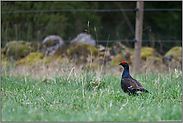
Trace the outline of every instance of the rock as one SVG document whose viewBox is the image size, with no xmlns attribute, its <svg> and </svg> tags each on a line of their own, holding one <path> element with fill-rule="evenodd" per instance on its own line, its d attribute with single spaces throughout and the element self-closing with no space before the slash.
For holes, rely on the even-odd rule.
<svg viewBox="0 0 183 123">
<path fill-rule="evenodd" d="M 41 44 L 37 42 L 32 42 L 30 45 L 31 47 L 35 49 L 35 51 L 39 52 L 43 47 L 43 46 L 42 42 Z"/>
<path fill-rule="evenodd" d="M 6 49 L 1 47 L 1 54 L 4 54 L 5 50 Z"/>
<path fill-rule="evenodd" d="M 118 60 L 124 60 L 128 61 L 129 64 L 131 64 L 131 54 L 132 56 L 134 52 L 132 48 L 129 48 L 124 45 L 120 42 L 114 42 L 112 45 L 112 46 L 111 50 L 113 55 L 117 55 L 119 56 L 114 56 L 113 61 L 112 59 L 112 64 L 114 65 L 118 64 L 116 63 L 119 62 L 118 65 L 121 61 Z M 118 55 L 119 54 L 121 55 Z"/>
<path fill-rule="evenodd" d="M 112 45 L 112 50 L 111 50 L 113 55 L 115 55 L 122 54 L 126 57 L 125 55 L 127 54 L 125 53 L 129 54 L 133 54 L 133 49 L 127 47 L 120 42 L 114 42 Z M 128 55 L 127 57 L 129 57 Z M 124 53 L 125 54 L 123 54 L 123 53 Z"/>
<path fill-rule="evenodd" d="M 64 62 L 69 62 L 69 59 L 64 58 L 60 56 L 54 55 L 49 55 L 51 56 L 44 57 L 41 62 L 42 65 L 51 66 L 49 65 L 62 64 Z"/>
<path fill-rule="evenodd" d="M 72 40 L 71 41 L 71 45 L 78 43 L 89 44 L 94 45 L 92 46 L 96 46 L 96 42 L 90 34 L 82 33 L 81 33 L 77 35 L 77 37 Z"/>
<path fill-rule="evenodd" d="M 31 43 L 30 42 L 18 41 L 12 41 L 8 43 L 7 43 L 4 50 L 4 53 L 7 57 L 8 58 L 12 57 L 13 59 L 18 60 L 26 56 L 31 52 L 33 52 L 37 50 L 38 49 L 36 49 L 33 47 L 31 47 Z"/>
<path fill-rule="evenodd" d="M 111 49 L 107 47 L 105 47 L 102 45 L 97 45 L 98 50 L 99 52 L 99 56 L 105 57 L 103 56 L 108 57 L 111 55 L 110 51 L 111 53 Z"/>
<path fill-rule="evenodd" d="M 98 51 L 97 48 L 90 44 L 89 44 L 78 43 L 74 45 L 70 45 L 70 46 L 67 50 L 67 55 L 71 58 L 69 59 L 73 59 L 73 57 L 76 61 L 80 62 L 79 61 L 83 62 L 87 62 L 88 57 L 92 57 L 93 58 L 97 56 L 98 55 Z"/>
<path fill-rule="evenodd" d="M 105 47 L 104 46 L 100 44 L 101 45 L 97 45 L 98 51 L 100 52 L 104 52 L 105 51 Z"/>
<path fill-rule="evenodd" d="M 131 58 L 124 58 L 126 57 L 122 55 L 124 54 L 119 54 L 115 56 L 114 57 L 111 62 L 113 64 L 111 65 L 118 66 L 119 66 L 119 62 L 120 63 L 123 61 L 129 62 L 127 63 L 130 64 L 132 63 L 130 59 Z"/>
<path fill-rule="evenodd" d="M 30 66 L 37 63 L 37 65 L 44 56 L 42 53 L 38 52 L 33 52 L 31 53 L 25 57 L 15 62 L 15 65 L 26 65 Z"/>
<path fill-rule="evenodd" d="M 142 61 L 146 64 L 157 65 L 163 64 L 163 60 L 162 62 L 163 57 L 153 48 L 149 47 L 142 47 L 141 50 L 141 56 L 142 60 L 141 63 Z M 132 60 L 130 61 L 134 61 L 134 55 L 135 54 L 131 55 L 130 59 Z"/>
<path fill-rule="evenodd" d="M 98 57 L 99 58 L 97 58 L 99 63 L 101 64 L 105 64 L 110 61 L 112 60 L 112 58 L 110 52 L 110 48 L 108 48 L 103 51 L 99 52 Z"/>
<path fill-rule="evenodd" d="M 182 47 L 178 46 L 171 48 L 164 56 L 163 60 L 165 63 L 167 65 L 172 68 L 174 68 L 178 67 L 178 66 L 182 68 Z"/>
<path fill-rule="evenodd" d="M 140 69 L 143 70 L 145 70 L 147 72 L 152 72 L 152 69 L 154 72 L 157 71 L 155 72 L 166 71 L 164 70 L 168 71 L 168 69 L 166 68 L 168 68 L 163 62 L 162 58 L 157 57 L 153 56 L 150 57 L 149 57 L 145 60 L 141 60 L 141 65 Z"/>
<path fill-rule="evenodd" d="M 4 67 L 10 66 L 11 63 L 10 62 L 6 57 L 5 55 L 1 53 L 1 67 L 2 67 L 6 66 Z"/>
<path fill-rule="evenodd" d="M 160 59 L 158 60 L 162 60 L 162 56 L 153 48 L 149 47 L 142 47 L 141 50 L 141 58 L 144 60 L 146 60 L 150 57 L 154 57 L 158 59 L 156 60 Z"/>
<path fill-rule="evenodd" d="M 43 40 L 42 45 L 43 43 L 43 48 L 41 50 L 42 53 L 46 54 L 46 56 L 57 54 L 57 55 L 61 55 L 65 50 L 65 44 L 62 38 L 56 35 L 52 35 L 47 37 Z"/>
</svg>

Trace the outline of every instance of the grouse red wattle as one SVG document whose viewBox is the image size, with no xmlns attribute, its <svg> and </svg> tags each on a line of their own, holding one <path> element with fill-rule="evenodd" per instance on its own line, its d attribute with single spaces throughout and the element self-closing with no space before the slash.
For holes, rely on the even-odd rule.
<svg viewBox="0 0 183 123">
<path fill-rule="evenodd" d="M 121 83 L 121 87 L 124 92 L 130 94 L 128 95 L 133 95 L 137 94 L 138 95 L 140 93 L 149 93 L 148 91 L 144 89 L 140 83 L 136 80 L 132 78 L 129 72 L 129 65 L 124 61 L 123 61 L 118 65 L 122 65 L 124 68 L 124 70 L 122 76 Z"/>
</svg>

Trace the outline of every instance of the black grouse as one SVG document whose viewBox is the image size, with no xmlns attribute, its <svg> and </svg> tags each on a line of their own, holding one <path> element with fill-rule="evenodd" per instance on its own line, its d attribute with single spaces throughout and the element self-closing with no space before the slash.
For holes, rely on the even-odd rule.
<svg viewBox="0 0 183 123">
<path fill-rule="evenodd" d="M 129 65 L 124 61 L 123 61 L 118 65 L 122 65 L 124 68 L 124 70 L 122 76 L 121 83 L 121 87 L 124 92 L 129 94 L 130 95 L 138 95 L 140 93 L 149 93 L 148 91 L 144 89 L 140 83 L 136 80 L 132 78 L 129 72 Z"/>
</svg>

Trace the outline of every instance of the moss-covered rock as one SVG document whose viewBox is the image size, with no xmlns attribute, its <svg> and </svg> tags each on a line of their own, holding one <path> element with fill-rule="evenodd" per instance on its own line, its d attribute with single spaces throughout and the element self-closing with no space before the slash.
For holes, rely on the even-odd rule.
<svg viewBox="0 0 183 123">
<path fill-rule="evenodd" d="M 144 60 L 148 59 L 150 57 L 156 57 L 158 61 L 159 58 L 159 60 L 163 58 L 162 57 L 154 48 L 148 47 L 142 47 L 141 50 L 141 58 Z"/>
<path fill-rule="evenodd" d="M 131 64 L 131 55 L 133 55 L 134 51 L 134 49 L 130 48 L 129 48 L 120 42 L 114 42 L 112 45 L 111 51 L 113 52 L 110 54 L 117 55 L 115 56 L 114 57 L 111 62 L 112 62 L 112 65 L 118 65 L 121 61 L 122 60 L 128 61 L 129 64 Z"/>
<path fill-rule="evenodd" d="M 99 63 L 100 65 L 104 64 L 104 65 L 108 62 L 112 60 L 113 56 L 112 54 L 111 56 L 111 47 L 104 47 L 104 46 L 100 44 L 101 45 L 98 45 L 96 46 L 99 52 L 96 58 L 95 57 L 95 62 Z"/>
<path fill-rule="evenodd" d="M 168 67 L 174 67 L 172 68 L 178 67 L 178 66 L 182 68 L 182 47 L 178 46 L 172 48 L 164 55 L 164 59 L 163 59 L 166 65 L 170 66 Z"/>
<path fill-rule="evenodd" d="M 66 54 L 66 46 L 64 45 L 62 46 L 61 46 L 56 50 L 55 51 L 54 55 L 61 56 L 64 54 Z"/>
<path fill-rule="evenodd" d="M 5 50 L 6 49 L 1 47 L 1 54 L 4 54 Z"/>
<path fill-rule="evenodd" d="M 1 60 L 7 59 L 5 55 L 1 53 Z"/>
<path fill-rule="evenodd" d="M 54 55 L 49 55 L 51 56 L 44 57 L 41 62 L 42 66 L 43 64 L 49 66 L 51 64 L 62 64 L 64 62 L 69 62 L 70 60 L 66 58 L 64 58 L 60 56 Z"/>
<path fill-rule="evenodd" d="M 31 53 L 25 57 L 15 62 L 15 65 L 26 65 L 30 66 L 37 63 L 37 65 L 44 56 L 42 53 L 38 52 L 33 52 Z"/>
<path fill-rule="evenodd" d="M 141 57 L 143 61 L 149 63 L 149 62 L 155 64 L 153 63 L 158 64 L 163 64 L 162 59 L 163 61 L 163 57 L 154 49 L 150 47 L 142 47 L 141 50 Z M 131 61 L 134 61 L 134 57 L 135 53 L 134 52 L 132 56 L 131 54 L 131 59 L 130 57 Z"/>
<path fill-rule="evenodd" d="M 95 47 L 97 48 L 99 52 L 104 52 L 106 48 L 106 47 L 100 44 Z"/>
<path fill-rule="evenodd" d="M 112 46 L 111 50 L 113 55 L 115 55 L 111 62 L 113 66 L 114 65 L 115 66 L 120 65 L 118 64 L 122 61 L 127 61 L 129 65 L 130 64 L 132 63 L 130 57 L 131 59 L 131 55 L 133 55 L 134 50 L 131 48 L 129 48 L 120 42 L 114 42 L 112 45 Z"/>
<path fill-rule="evenodd" d="M 1 53 L 1 67 L 8 66 L 10 66 L 10 62 L 6 57 L 5 55 Z"/>
<path fill-rule="evenodd" d="M 43 44 L 37 42 L 34 42 L 30 43 L 30 45 L 33 49 L 34 47 L 34 51 L 40 52 L 43 47 Z"/>
<path fill-rule="evenodd" d="M 97 48 L 90 44 L 88 44 L 78 43 L 74 45 L 70 45 L 70 46 L 67 50 L 67 54 L 72 60 L 73 58 L 77 61 L 87 62 L 87 58 L 90 57 L 94 57 L 98 55 L 98 51 Z"/>
<path fill-rule="evenodd" d="M 98 55 L 104 57 L 104 56 L 107 57 L 111 55 L 110 52 L 111 49 L 109 48 L 105 48 L 105 50 L 103 51 L 99 51 Z"/>
<path fill-rule="evenodd" d="M 36 50 L 36 49 L 32 47 L 31 48 L 31 43 L 22 41 L 12 41 L 8 43 L 7 43 L 5 47 L 5 52 L 4 50 L 5 55 L 9 58 L 11 57 L 16 60 L 18 60 L 26 56 L 31 52 L 37 51 Z"/>
<path fill-rule="evenodd" d="M 134 50 L 135 49 L 129 48 L 120 42 L 115 42 L 112 44 L 111 51 L 113 52 L 110 54 L 117 55 L 117 54 L 123 54 L 126 57 L 125 55 L 127 55 L 128 58 L 128 54 L 132 54 Z M 123 54 L 124 53 L 124 54 Z"/>
<path fill-rule="evenodd" d="M 171 55 L 173 58 L 178 59 L 182 56 L 182 47 L 178 46 L 172 48 L 163 56 L 166 57 L 167 55 Z"/>
<path fill-rule="evenodd" d="M 115 56 L 114 57 L 111 62 L 113 64 L 111 65 L 118 66 L 120 62 L 121 63 L 123 61 L 127 61 L 129 65 L 130 64 L 132 63 L 129 57 L 128 59 L 123 56 L 123 54 L 119 54 Z"/>
</svg>

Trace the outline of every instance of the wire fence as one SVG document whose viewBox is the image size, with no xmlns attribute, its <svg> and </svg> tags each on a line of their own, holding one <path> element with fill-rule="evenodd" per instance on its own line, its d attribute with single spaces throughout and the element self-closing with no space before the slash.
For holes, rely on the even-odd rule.
<svg viewBox="0 0 183 123">
<path fill-rule="evenodd" d="M 69 9 L 53 10 L 31 10 L 15 11 L 4 11 L 0 12 L 3 14 L 10 13 L 35 13 L 39 12 L 37 13 L 42 12 L 69 12 L 73 11 L 78 12 L 114 12 L 127 11 L 125 12 L 132 11 L 138 11 L 138 9 L 136 8 L 134 9 L 109 9 L 111 10 L 105 9 Z M 145 9 L 142 11 L 182 11 L 182 9 Z"/>
<path fill-rule="evenodd" d="M 116 41 L 123 42 L 137 42 L 133 39 L 134 40 L 128 40 L 122 39 L 120 40 L 97 40 L 97 42 L 102 43 L 108 42 L 109 43 L 118 42 Z M 181 43 L 183 41 L 179 40 L 142 40 L 142 42 L 171 42 L 169 43 L 173 42 L 173 43 L 177 42 Z M 72 41 L 67 40 L 63 41 L 66 43 L 70 43 Z M 2 41 L 1 43 L 5 44 L 9 42 L 10 41 Z M 28 41 L 31 42 L 43 42 L 41 41 Z"/>
</svg>

